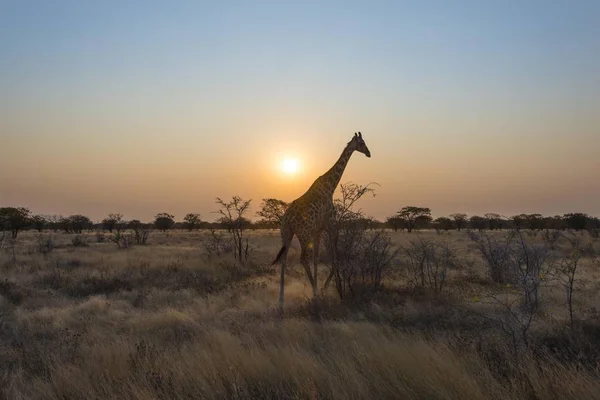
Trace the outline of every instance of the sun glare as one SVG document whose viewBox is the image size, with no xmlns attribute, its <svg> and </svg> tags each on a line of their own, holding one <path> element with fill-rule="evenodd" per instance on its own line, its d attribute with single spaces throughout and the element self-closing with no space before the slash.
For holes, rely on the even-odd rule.
<svg viewBox="0 0 600 400">
<path fill-rule="evenodd" d="M 289 158 L 285 158 L 287 159 L 284 159 L 281 166 L 284 173 L 289 174 L 295 174 L 298 170 L 298 163 L 296 159 Z"/>
</svg>

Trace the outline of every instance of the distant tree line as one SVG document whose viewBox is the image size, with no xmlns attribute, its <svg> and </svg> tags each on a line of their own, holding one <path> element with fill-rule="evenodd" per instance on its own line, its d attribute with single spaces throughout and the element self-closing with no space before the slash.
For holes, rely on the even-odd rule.
<svg viewBox="0 0 600 400">
<path fill-rule="evenodd" d="M 548 229 L 559 230 L 573 230 L 577 231 L 588 230 L 600 230 L 600 219 L 584 213 L 570 213 L 552 216 L 544 216 L 540 214 L 520 214 L 510 217 L 506 217 L 496 213 L 487 213 L 483 215 L 477 215 L 469 216 L 463 213 L 455 213 L 445 217 L 431 218 L 431 209 L 424 207 L 407 206 L 386 219 L 387 226 L 395 231 L 402 230 L 411 231 L 421 229 L 432 229 L 443 231 L 469 229 L 478 231 L 511 229 L 522 230 L 544 230 Z"/>
<path fill-rule="evenodd" d="M 80 234 L 85 231 L 104 230 L 117 233 L 127 229 L 154 229 L 165 232 L 174 229 L 193 231 L 200 229 L 216 230 L 223 229 L 230 232 L 237 229 L 278 229 L 285 211 L 290 204 L 278 199 L 268 198 L 262 200 L 256 215 L 261 218 L 254 222 L 246 216 L 246 210 L 234 218 L 230 215 L 224 216 L 218 212 L 219 216 L 215 222 L 204 221 L 199 213 L 187 213 L 181 221 L 176 221 L 175 216 L 165 212 L 156 214 L 152 221 L 144 222 L 137 220 L 126 221 L 120 213 L 111 213 L 99 222 L 93 222 L 89 217 L 79 214 L 67 216 L 53 215 L 35 215 L 26 207 L 0 207 L 0 231 L 9 233 L 15 239 L 22 230 L 35 230 L 40 232 L 46 230 Z M 431 209 L 426 207 L 406 206 L 382 222 L 363 215 L 352 222 L 370 229 L 388 229 L 411 232 L 423 229 L 434 229 L 438 231 L 444 231 L 469 229 L 478 231 L 511 229 L 522 230 L 572 230 L 579 231 L 586 230 L 597 234 L 600 229 L 600 219 L 584 213 L 570 213 L 552 216 L 544 216 L 540 214 L 520 214 L 508 217 L 495 213 L 469 216 L 463 213 L 455 213 L 434 219 L 431 215 Z"/>
</svg>

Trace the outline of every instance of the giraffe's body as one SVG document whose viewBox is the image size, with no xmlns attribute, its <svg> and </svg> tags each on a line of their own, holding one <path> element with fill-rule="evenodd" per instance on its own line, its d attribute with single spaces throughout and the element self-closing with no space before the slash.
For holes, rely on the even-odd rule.
<svg viewBox="0 0 600 400">
<path fill-rule="evenodd" d="M 284 285 L 287 253 L 294 235 L 298 237 L 301 247 L 301 262 L 307 274 L 313 290 L 313 297 L 317 296 L 317 268 L 320 240 L 322 232 L 329 228 L 331 219 L 334 214 L 333 194 L 342 176 L 346 166 L 353 152 L 358 150 L 370 158 L 370 153 L 359 131 L 348 144 L 337 161 L 332 168 L 318 178 L 304 194 L 290 204 L 283 217 L 281 227 L 282 247 L 274 263 L 282 259 L 281 272 L 279 305 L 281 313 L 283 311 Z M 310 269 L 310 263 L 311 257 L 314 267 L 314 273 Z"/>
</svg>

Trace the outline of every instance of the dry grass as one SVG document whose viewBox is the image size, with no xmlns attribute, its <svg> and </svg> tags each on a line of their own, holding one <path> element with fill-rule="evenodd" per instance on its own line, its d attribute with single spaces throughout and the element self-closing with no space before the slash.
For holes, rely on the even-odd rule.
<svg viewBox="0 0 600 400">
<path fill-rule="evenodd" d="M 148 245 L 121 249 L 110 243 L 97 243 L 92 234 L 88 247 L 72 247 L 70 235 L 56 235 L 57 248 L 47 255 L 37 253 L 34 233 L 24 233 L 17 246 L 15 263 L 11 252 L 0 255 L 3 278 L 0 289 L 0 399 L 102 399 L 281 398 L 530 399 L 600 399 L 600 351 L 597 346 L 600 273 L 597 265 L 587 262 L 582 266 L 576 306 L 581 319 L 581 332 L 565 331 L 564 297 L 556 285 L 546 284 L 541 295 L 545 306 L 536 319 L 531 348 L 515 360 L 508 338 L 493 324 L 493 310 L 475 299 L 500 290 L 487 279 L 484 267 L 464 232 L 441 236 L 429 231 L 418 235 L 448 242 L 457 249 L 464 263 L 450 274 L 447 288 L 441 296 L 406 291 L 401 271 L 396 271 L 386 283 L 386 290 L 359 304 L 340 304 L 333 292 L 324 294 L 318 323 L 311 318 L 308 284 L 299 267 L 292 271 L 286 292 L 286 320 L 278 321 L 275 309 L 278 287 L 276 270 L 268 267 L 280 244 L 278 231 L 263 231 L 250 234 L 256 261 L 242 266 L 227 255 L 208 259 L 202 254 L 202 241 L 209 237 L 203 232 L 152 233 Z M 397 244 L 406 244 L 413 236 L 400 232 L 391 234 Z M 290 262 L 298 261 L 297 246 L 290 253 Z M 565 243 L 559 243 L 557 252 L 567 251 Z"/>
</svg>

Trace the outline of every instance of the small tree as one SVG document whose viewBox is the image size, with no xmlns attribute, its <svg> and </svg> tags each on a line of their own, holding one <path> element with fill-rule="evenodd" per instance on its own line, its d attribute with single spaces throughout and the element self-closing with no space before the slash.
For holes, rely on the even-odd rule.
<svg viewBox="0 0 600 400">
<path fill-rule="evenodd" d="M 221 215 L 221 221 L 230 228 L 229 230 L 235 251 L 234 256 L 240 260 L 248 258 L 249 254 L 248 242 L 246 238 L 245 247 L 244 242 L 245 219 L 244 214 L 249 211 L 251 200 L 244 200 L 238 196 L 233 196 L 232 200 L 227 202 L 217 197 L 215 202 L 221 207 L 215 212 Z"/>
<path fill-rule="evenodd" d="M 40 215 L 36 215 L 30 218 L 30 220 L 32 225 L 38 232 L 42 232 L 48 223 L 48 222 L 44 216 Z"/>
<path fill-rule="evenodd" d="M 3 225 L 1 229 L 10 231 L 13 239 L 17 238 L 19 232 L 27 227 L 31 223 L 30 219 L 31 213 L 29 209 L 22 207 L 4 207 L 0 209 L 0 217 L 3 221 Z"/>
<path fill-rule="evenodd" d="M 539 231 L 543 229 L 544 227 L 544 219 L 542 215 L 537 213 L 535 214 L 530 214 L 526 215 L 526 225 L 528 229 Z"/>
<path fill-rule="evenodd" d="M 493 230 L 502 229 L 503 225 L 504 218 L 499 214 L 495 213 L 485 213 L 484 217 L 486 221 L 488 229 Z"/>
<path fill-rule="evenodd" d="M 42 217 L 47 221 L 47 224 L 48 228 L 52 230 L 56 233 L 61 228 L 61 224 L 60 224 L 63 217 L 59 215 L 47 215 Z"/>
<path fill-rule="evenodd" d="M 512 220 L 513 226 L 514 229 L 519 230 L 525 228 L 526 226 L 527 215 L 523 214 L 519 214 L 514 216 L 510 218 Z"/>
<path fill-rule="evenodd" d="M 201 222 L 201 218 L 200 214 L 189 213 L 184 217 L 184 221 L 185 225 L 189 231 L 191 231 L 195 229 L 197 229 Z"/>
<path fill-rule="evenodd" d="M 78 234 L 82 233 L 84 229 L 89 229 L 93 224 L 91 220 L 87 217 L 83 215 L 78 214 L 69 216 L 65 222 L 68 227 L 68 231 Z"/>
<path fill-rule="evenodd" d="M 134 232 L 134 236 L 135 242 L 139 245 L 146 245 L 150 232 L 150 228 L 147 224 L 143 224 L 140 220 L 131 220 L 128 224 L 128 228 Z"/>
<path fill-rule="evenodd" d="M 431 212 L 430 208 L 410 206 L 406 206 L 401 209 L 398 213 L 398 217 L 402 219 L 409 233 L 418 226 L 419 222 L 420 223 L 426 222 L 431 220 Z"/>
<path fill-rule="evenodd" d="M 467 215 L 463 213 L 454 213 L 449 216 L 451 217 L 454 222 L 455 229 L 456 228 L 459 232 L 462 228 L 466 227 L 467 221 Z"/>
<path fill-rule="evenodd" d="M 122 220 L 123 215 L 122 214 L 118 214 L 110 213 L 102 222 L 103 227 L 109 231 L 111 234 L 115 228 L 119 231 L 120 231 L 122 227 L 123 219 Z"/>
<path fill-rule="evenodd" d="M 256 214 L 262 218 L 261 222 L 270 227 L 275 228 L 281 225 L 281 221 L 285 212 L 290 204 L 282 200 L 270 198 L 263 199 L 259 210 Z"/>
<path fill-rule="evenodd" d="M 581 258 L 587 255 L 594 257 L 593 245 L 591 243 L 586 245 L 583 244 L 580 238 L 564 235 L 570 245 L 570 251 L 567 257 L 560 259 L 557 264 L 555 270 L 556 278 L 565 290 L 566 298 L 566 307 L 569 314 L 570 327 L 574 330 L 574 310 L 573 299 L 578 267 L 579 267 Z"/>
<path fill-rule="evenodd" d="M 386 224 L 396 232 L 400 229 L 404 229 L 404 220 L 397 215 L 395 215 L 386 218 Z"/>
<path fill-rule="evenodd" d="M 173 215 L 166 213 L 160 213 L 155 216 L 154 223 L 155 227 L 160 230 L 160 231 L 165 232 L 173 227 L 175 223 Z"/>
<path fill-rule="evenodd" d="M 589 218 L 587 214 L 583 213 L 571 213 L 563 215 L 563 218 L 565 221 L 568 228 L 578 231 L 586 229 L 587 222 Z"/>
<path fill-rule="evenodd" d="M 469 229 L 468 234 L 469 238 L 475 243 L 488 268 L 490 277 L 494 282 L 504 284 L 514 282 L 516 273 L 512 267 L 512 262 L 511 257 L 514 244 L 515 235 L 516 231 L 509 231 L 502 237 L 496 237 L 487 232 L 476 232 Z"/>
<path fill-rule="evenodd" d="M 487 225 L 486 220 L 484 217 L 478 216 L 471 216 L 469 220 L 469 224 L 471 229 L 475 229 L 481 232 L 485 229 Z"/>
<path fill-rule="evenodd" d="M 450 218 L 444 217 L 440 217 L 438 218 L 437 218 L 433 221 L 435 230 L 438 231 L 447 231 L 453 228 L 453 222 Z"/>
</svg>

